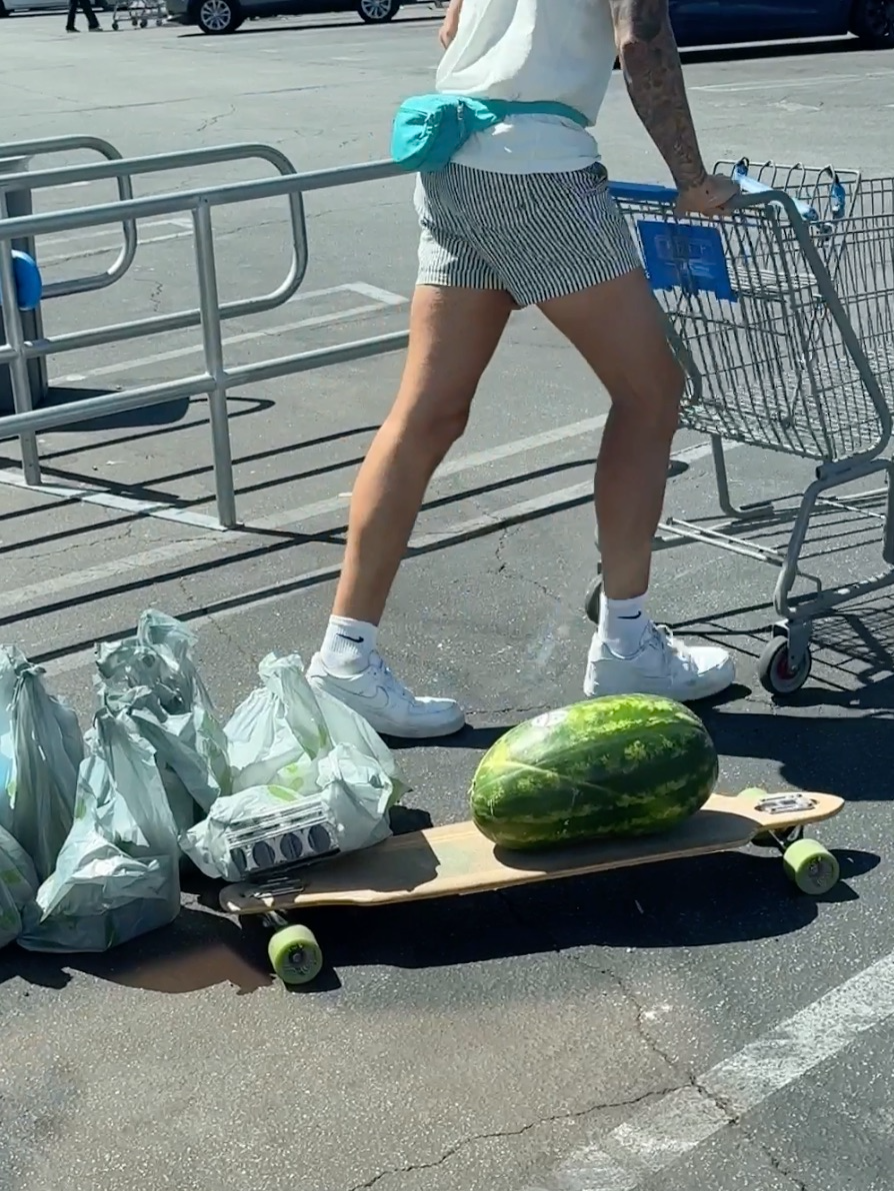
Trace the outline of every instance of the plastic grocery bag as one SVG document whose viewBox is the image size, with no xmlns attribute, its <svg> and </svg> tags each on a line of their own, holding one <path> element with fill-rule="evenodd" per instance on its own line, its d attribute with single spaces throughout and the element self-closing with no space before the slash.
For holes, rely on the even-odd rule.
<svg viewBox="0 0 894 1191">
<path fill-rule="evenodd" d="M 22 928 L 21 913 L 33 901 L 39 884 L 34 865 L 24 850 L 8 832 L 0 827 L 0 949 L 17 938 Z"/>
<path fill-rule="evenodd" d="M 9 831 L 30 856 L 42 881 L 52 872 L 58 855 L 73 822 L 78 770 L 84 755 L 84 744 L 76 714 L 68 704 L 48 692 L 43 681 L 43 668 L 31 664 L 18 650 L 5 648 L 0 651 L 0 699 L 9 698 L 0 726 L 8 735 L 0 738 L 0 749 L 5 761 L 5 791 L 0 797 L 0 825 Z"/>
<path fill-rule="evenodd" d="M 128 716 L 100 709 L 87 739 L 88 753 L 80 769 L 75 821 L 59 855 L 55 871 L 38 889 L 34 904 L 25 908 L 19 944 L 28 950 L 62 952 L 102 952 L 172 922 L 180 912 L 179 855 L 177 832 L 151 746 L 143 739 Z"/>
<path fill-rule="evenodd" d="M 182 623 L 159 612 L 148 609 L 140 618 L 136 636 L 120 642 L 97 645 L 96 660 L 99 676 L 96 684 L 99 703 L 116 713 L 126 711 L 141 734 L 152 745 L 179 831 L 186 830 L 196 822 L 200 812 L 207 812 L 217 798 L 232 792 L 226 738 L 209 694 L 190 655 L 196 639 Z"/>
<path fill-rule="evenodd" d="M 11 795 L 7 792 L 14 779 L 14 748 L 12 722 L 12 701 L 15 689 L 17 663 L 27 661 L 18 650 L 10 647 L 0 647 L 0 826 L 10 827 L 12 820 Z"/>
<path fill-rule="evenodd" d="M 231 852 L 229 836 L 231 831 L 259 821 L 286 820 L 289 808 L 316 801 L 323 806 L 338 852 L 348 852 L 372 846 L 392 834 L 387 813 L 395 801 L 394 786 L 378 765 L 363 755 L 352 744 L 340 744 L 310 764 L 302 789 L 291 789 L 273 784 L 251 787 L 217 801 L 206 819 L 181 837 L 181 848 L 206 876 L 235 882 L 245 877 Z"/>
<path fill-rule="evenodd" d="M 317 804 L 333 833 L 338 851 L 347 852 L 371 846 L 391 834 L 388 812 L 408 789 L 387 746 L 359 715 L 327 696 L 313 691 L 305 676 L 300 656 L 268 654 L 259 666 L 262 686 L 249 695 L 226 725 L 234 794 L 215 803 L 206 819 L 181 837 L 181 848 L 205 874 L 235 881 L 242 876 L 230 852 L 231 833 L 243 827 L 278 830 L 289 820 L 288 805 Z"/>
<path fill-rule="evenodd" d="M 228 744 L 234 792 L 257 786 L 276 785 L 299 791 L 307 787 L 310 763 L 331 750 L 337 743 L 350 745 L 388 778 L 395 803 L 410 789 L 400 774 L 392 752 L 363 718 L 341 703 L 321 692 L 315 692 L 306 679 L 302 660 L 298 653 L 280 657 L 271 652 L 261 661 L 259 670 L 262 686 L 251 693 L 237 709 L 225 728 Z"/>
</svg>

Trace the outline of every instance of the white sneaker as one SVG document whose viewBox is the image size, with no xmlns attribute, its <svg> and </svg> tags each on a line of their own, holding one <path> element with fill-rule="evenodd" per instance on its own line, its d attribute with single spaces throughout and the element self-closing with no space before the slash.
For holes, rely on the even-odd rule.
<svg viewBox="0 0 894 1191">
<path fill-rule="evenodd" d="M 630 657 L 621 657 L 611 652 L 598 636 L 594 636 L 590 649 L 583 690 L 587 697 L 622 694 L 641 694 L 663 696 L 683 703 L 711 697 L 728 688 L 735 679 L 735 664 L 727 651 L 719 647 L 706 645 L 690 646 L 675 638 L 667 628 L 651 624 L 645 629 L 640 648 Z"/>
<path fill-rule="evenodd" d="M 343 703 L 364 718 L 379 734 L 406 739 L 423 739 L 452 735 L 465 726 L 465 714 L 457 703 L 451 699 L 417 697 L 396 678 L 377 652 L 373 652 L 367 669 L 358 674 L 347 676 L 336 675 L 327 670 L 319 653 L 314 655 L 305 673 L 310 684 Z"/>
</svg>

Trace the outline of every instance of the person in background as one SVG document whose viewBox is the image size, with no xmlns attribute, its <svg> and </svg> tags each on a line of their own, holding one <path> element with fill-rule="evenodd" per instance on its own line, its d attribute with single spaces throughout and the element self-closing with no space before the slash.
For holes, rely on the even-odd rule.
<svg viewBox="0 0 894 1191">
<path fill-rule="evenodd" d="M 78 32 L 76 25 L 77 9 L 81 8 L 88 22 L 88 28 L 90 32 L 103 31 L 94 11 L 91 0 L 69 0 L 66 31 L 70 33 Z"/>
<path fill-rule="evenodd" d="M 602 569 L 601 611 L 584 670 L 583 694 L 653 693 L 686 702 L 714 695 L 729 687 L 736 673 L 730 654 L 718 647 L 686 644 L 652 622 L 646 610 L 653 539 L 661 513 L 685 377 L 666 340 L 665 325 L 627 225 L 611 194 L 597 144 L 588 130 L 562 115 L 515 114 L 469 139 L 443 170 L 419 174 L 415 201 L 421 229 L 417 282 L 411 306 L 408 357 L 396 401 L 373 441 L 353 488 L 344 562 L 327 631 L 307 670 L 309 682 L 353 708 L 380 733 L 400 738 L 432 738 L 462 729 L 465 713 L 453 699 L 416 697 L 389 669 L 376 647 L 379 621 L 433 473 L 465 429 L 476 390 L 514 309 L 536 306 L 591 366 L 612 398 L 596 471 L 595 504 Z M 445 51 L 437 73 L 438 92 L 482 99 L 562 103 L 595 124 L 618 57 L 632 105 L 674 178 L 681 213 L 721 215 L 739 189 L 730 178 L 708 175 L 696 137 L 666 0 L 451 0 L 439 37 Z"/>
</svg>

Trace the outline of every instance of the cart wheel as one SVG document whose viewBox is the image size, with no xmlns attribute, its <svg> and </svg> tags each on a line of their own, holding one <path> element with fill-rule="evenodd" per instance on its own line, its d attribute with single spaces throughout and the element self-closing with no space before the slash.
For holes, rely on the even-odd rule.
<svg viewBox="0 0 894 1191">
<path fill-rule="evenodd" d="M 323 958 L 321 949 L 313 933 L 305 926 L 295 925 L 277 931 L 271 938 L 268 945 L 268 954 L 276 975 L 287 985 L 296 986 L 311 983 L 320 973 L 323 966 Z"/>
<path fill-rule="evenodd" d="M 599 618 L 601 587 L 602 589 L 601 575 L 597 575 L 591 582 L 587 590 L 584 607 L 585 613 L 590 621 L 594 624 L 598 624 Z"/>
<path fill-rule="evenodd" d="M 840 875 L 840 867 L 836 857 L 817 841 L 803 838 L 789 846 L 784 853 L 783 861 L 786 874 L 803 893 L 820 896 L 830 891 L 838 882 Z"/>
<path fill-rule="evenodd" d="M 809 647 L 805 652 L 799 667 L 795 669 L 791 668 L 788 638 L 774 635 L 764 650 L 758 664 L 758 677 L 764 689 L 773 694 L 782 695 L 792 695 L 804 686 L 811 672 L 812 658 Z"/>
<path fill-rule="evenodd" d="M 112 30 L 114 31 L 118 31 L 119 27 L 119 25 L 117 21 L 113 21 L 111 25 Z"/>
<path fill-rule="evenodd" d="M 144 19 L 140 21 L 140 28 L 146 28 L 148 23 L 146 19 Z"/>
</svg>

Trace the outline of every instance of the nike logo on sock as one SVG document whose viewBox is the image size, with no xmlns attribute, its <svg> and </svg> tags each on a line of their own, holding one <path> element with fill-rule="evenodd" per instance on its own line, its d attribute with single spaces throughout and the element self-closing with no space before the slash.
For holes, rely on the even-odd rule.
<svg viewBox="0 0 894 1191">
<path fill-rule="evenodd" d="M 638 619 L 642 617 L 642 612 L 639 612 L 633 615 L 619 616 L 618 619 L 629 621 L 633 621 Z"/>
<path fill-rule="evenodd" d="M 338 633 L 338 637 L 342 639 L 356 644 L 360 644 L 364 642 L 364 637 L 353 637 L 343 633 Z"/>
</svg>

